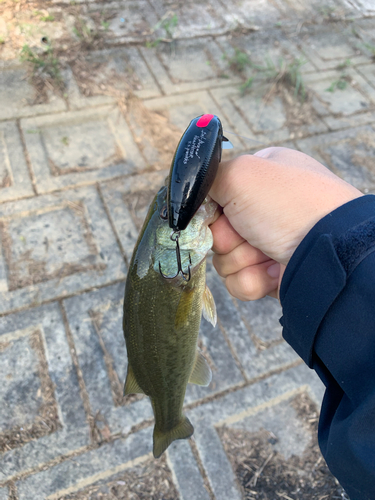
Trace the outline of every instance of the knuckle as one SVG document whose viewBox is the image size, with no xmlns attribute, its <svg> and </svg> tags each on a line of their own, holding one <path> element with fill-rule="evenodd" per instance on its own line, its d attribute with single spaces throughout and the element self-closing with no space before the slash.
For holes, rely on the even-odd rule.
<svg viewBox="0 0 375 500">
<path fill-rule="evenodd" d="M 222 260 L 219 255 L 214 255 L 213 258 L 212 262 L 215 269 L 219 275 L 220 276 L 226 279 L 227 273 L 225 273 L 225 266 L 223 266 L 223 264 Z"/>
</svg>

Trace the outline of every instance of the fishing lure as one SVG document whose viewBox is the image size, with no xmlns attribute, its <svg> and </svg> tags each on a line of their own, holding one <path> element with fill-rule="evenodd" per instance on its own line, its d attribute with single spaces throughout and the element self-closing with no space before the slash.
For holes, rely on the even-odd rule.
<svg viewBox="0 0 375 500">
<path fill-rule="evenodd" d="M 168 220 L 170 228 L 177 232 L 185 229 L 206 197 L 214 181 L 221 158 L 223 141 L 231 147 L 229 140 L 224 136 L 221 121 L 215 114 L 205 114 L 192 120 L 181 138 L 176 150 L 171 166 L 167 196 Z"/>
</svg>

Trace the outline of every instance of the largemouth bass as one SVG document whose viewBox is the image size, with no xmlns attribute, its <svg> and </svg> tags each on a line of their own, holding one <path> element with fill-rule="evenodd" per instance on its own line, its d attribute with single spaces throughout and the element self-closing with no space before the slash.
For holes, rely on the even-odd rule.
<svg viewBox="0 0 375 500">
<path fill-rule="evenodd" d="M 180 274 L 173 279 L 166 279 L 161 275 L 160 268 L 167 277 L 176 275 L 176 243 L 170 238 L 173 232 L 168 224 L 167 201 L 167 187 L 163 186 L 159 191 L 150 207 L 133 254 L 126 282 L 123 325 L 128 355 L 128 368 L 124 394 L 143 393 L 150 398 L 155 419 L 153 438 L 153 454 L 157 459 L 175 439 L 189 438 L 195 429 L 182 411 L 187 384 L 192 383 L 206 386 L 210 383 L 212 376 L 208 363 L 196 346 L 202 313 L 212 324 L 216 325 L 216 310 L 213 298 L 205 282 L 206 255 L 213 245 L 212 234 L 208 226 L 212 222 L 217 204 L 208 200 L 200 207 L 188 226 L 181 234 L 179 239 L 182 268 L 186 269 L 191 266 L 191 278 L 186 282 Z"/>
</svg>

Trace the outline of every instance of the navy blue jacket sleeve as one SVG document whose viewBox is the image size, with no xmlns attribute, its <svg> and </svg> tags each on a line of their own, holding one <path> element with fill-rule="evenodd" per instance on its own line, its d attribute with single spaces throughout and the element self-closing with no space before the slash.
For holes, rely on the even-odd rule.
<svg viewBox="0 0 375 500">
<path fill-rule="evenodd" d="M 375 195 L 367 195 L 343 205 L 322 219 L 314 226 L 295 251 L 284 274 L 279 295 L 284 314 L 280 321 L 283 327 L 283 336 L 309 366 L 317 372 L 326 387 L 321 412 L 318 435 L 321 451 L 330 469 L 345 489 L 352 500 L 375 500 Z"/>
</svg>

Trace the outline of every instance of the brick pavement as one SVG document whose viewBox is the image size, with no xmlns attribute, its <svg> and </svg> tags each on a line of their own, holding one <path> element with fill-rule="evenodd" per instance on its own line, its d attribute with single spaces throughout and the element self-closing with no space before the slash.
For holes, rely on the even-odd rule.
<svg viewBox="0 0 375 500">
<path fill-rule="evenodd" d="M 0 500 L 112 498 L 113 485 L 123 486 L 132 474 L 154 467 L 151 455 L 152 412 L 147 398 L 122 399 L 122 386 L 126 371 L 126 355 L 121 324 L 123 292 L 128 263 L 149 202 L 168 172 L 159 138 L 154 141 L 144 122 L 118 103 L 118 95 L 85 95 L 71 68 L 64 69 L 65 96 L 48 91 L 44 102 L 33 104 L 34 89 L 28 81 L 25 66 L 15 59 L 0 62 L 0 315 L 0 399 Z M 375 87 L 374 83 L 375 13 L 372 0 L 343 0 L 336 2 L 265 0 L 187 2 L 181 5 L 161 0 L 152 2 L 136 1 L 82 2 L 87 23 L 98 12 L 110 12 L 104 47 L 87 55 L 91 62 L 100 62 L 103 71 L 115 71 L 123 84 L 130 76 L 137 83 L 132 91 L 148 112 L 167 117 L 168 128 L 182 132 L 193 117 L 206 112 L 218 114 L 229 133 L 237 154 L 270 144 L 286 145 L 309 153 L 364 192 L 375 192 L 374 133 Z M 318 406 L 324 391 L 320 382 L 283 341 L 278 321 L 281 311 L 277 301 L 267 298 L 255 303 L 241 303 L 231 298 L 210 264 L 207 279 L 217 304 L 219 321 L 215 329 L 202 320 L 201 343 L 213 367 L 213 381 L 208 388 L 189 386 L 186 399 L 187 413 L 196 428 L 193 440 L 172 443 L 163 465 L 169 497 L 184 500 L 234 500 L 243 498 L 243 491 L 221 437 L 221 429 L 242 429 L 252 434 L 262 429 L 268 431 L 275 451 L 286 457 L 301 455 L 314 437 L 292 405 L 302 393 Z M 245 94 L 240 88 L 253 74 L 250 64 L 236 72 L 233 67 L 239 49 L 258 65 L 270 58 L 306 58 L 300 72 L 310 96 L 310 119 L 295 124 L 286 101 L 278 94 L 264 101 L 266 89 L 262 83 Z M 154 38 L 166 36 L 159 22 L 172 10 L 178 14 L 172 43 L 145 44 L 145 33 L 152 33 Z M 64 12 L 64 1 L 53 0 L 45 7 L 61 14 L 57 25 L 62 33 L 72 30 L 72 18 Z M 0 32 L 5 33 L 3 54 L 7 54 L 7 21 L 0 23 Z M 344 88 L 327 89 L 338 81 L 345 81 Z"/>
</svg>

